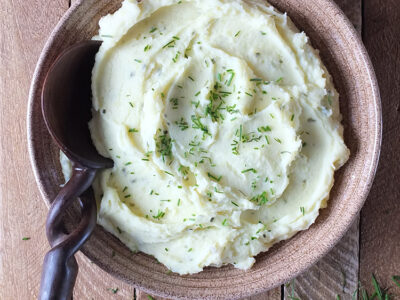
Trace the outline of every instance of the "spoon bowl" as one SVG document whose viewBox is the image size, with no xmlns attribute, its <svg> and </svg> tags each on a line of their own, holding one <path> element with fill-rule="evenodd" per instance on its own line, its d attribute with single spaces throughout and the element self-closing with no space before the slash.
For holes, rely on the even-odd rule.
<svg viewBox="0 0 400 300">
<path fill-rule="evenodd" d="M 73 46 L 60 55 L 47 75 L 42 95 L 42 111 L 46 125 L 52 137 L 70 160 L 77 162 L 84 166 L 96 169 L 103 168 L 109 168 L 113 166 L 112 160 L 105 158 L 99 154 L 93 145 L 88 127 L 88 123 L 91 118 L 91 76 L 94 63 L 94 58 L 101 44 L 99 41 L 85 41 Z"/>
</svg>

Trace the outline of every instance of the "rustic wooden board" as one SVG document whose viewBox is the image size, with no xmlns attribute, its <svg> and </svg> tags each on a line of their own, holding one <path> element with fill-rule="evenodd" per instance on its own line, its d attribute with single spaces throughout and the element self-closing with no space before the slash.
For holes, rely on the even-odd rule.
<svg viewBox="0 0 400 300">
<path fill-rule="evenodd" d="M 50 32 L 67 8 L 67 0 L 54 0 L 47 2 L 36 0 L 1 0 L 0 9 L 0 136 L 0 268 L 0 299 L 35 299 L 37 294 L 43 256 L 48 247 L 44 231 L 44 224 L 47 210 L 38 192 L 28 158 L 26 131 L 26 117 L 28 94 L 31 78 L 38 58 L 45 41 Z M 31 237 L 31 240 L 23 241 L 22 237 Z"/>
<path fill-rule="evenodd" d="M 0 203 L 0 299 L 36 299 L 38 294 L 42 259 L 48 247 L 44 232 L 44 225 L 47 209 L 40 197 L 29 163 L 26 142 L 26 107 L 30 82 L 38 56 L 50 32 L 72 1 L 66 0 L 41 1 L 37 0 L 1 0 L 0 20 Z M 383 286 L 393 286 L 389 276 L 400 272 L 400 241 L 398 237 L 400 208 L 398 202 L 400 191 L 397 182 L 400 175 L 400 140 L 398 132 L 400 128 L 400 75 L 399 26 L 400 2 L 396 0 L 369 0 L 364 2 L 364 39 L 375 66 L 382 90 L 384 114 L 384 139 L 381 162 L 376 181 L 362 214 L 361 224 L 360 277 L 363 284 L 371 289 L 370 282 L 371 273 L 375 272 Z M 358 280 L 358 226 L 356 222 L 343 240 L 322 260 L 295 281 L 294 294 L 304 299 L 333 299 L 339 293 L 346 300 L 356 287 Z M 76 299 L 135 299 L 148 299 L 147 295 L 138 291 L 105 273 L 79 253 L 78 258 L 80 270 L 74 295 Z M 344 9 L 357 28 L 361 30 L 361 0 L 337 0 L 338 4 Z M 250 300 L 281 299 L 281 288 L 248 299 Z M 391 288 L 391 293 L 400 297 L 400 289 Z M 286 296 L 291 296 L 291 286 L 286 288 Z M 26 242 L 22 237 L 31 237 Z"/>
<path fill-rule="evenodd" d="M 400 55 L 400 0 L 369 0 L 364 2 L 364 15 L 363 38 L 370 55 L 377 74 L 381 92 L 383 113 L 383 139 L 380 163 L 374 184 L 366 204 L 361 214 L 361 230 L 360 271 L 361 283 L 372 291 L 371 274 L 375 274 L 382 287 L 391 287 L 389 292 L 397 297 L 393 299 L 400 299 L 400 288 L 396 287 L 389 277 L 400 274 L 400 180 Z"/>
</svg>

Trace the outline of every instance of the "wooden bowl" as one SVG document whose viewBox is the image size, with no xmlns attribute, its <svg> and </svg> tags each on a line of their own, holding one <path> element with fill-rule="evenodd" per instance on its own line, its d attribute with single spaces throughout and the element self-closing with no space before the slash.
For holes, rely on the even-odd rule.
<svg viewBox="0 0 400 300">
<path fill-rule="evenodd" d="M 335 176 L 336 180 L 329 202 L 329 206 L 321 211 L 316 223 L 309 230 L 298 233 L 294 238 L 276 245 L 269 251 L 258 256 L 256 264 L 247 272 L 235 269 L 230 266 L 219 268 L 207 268 L 199 274 L 188 276 L 181 276 L 168 273 L 166 268 L 154 259 L 142 253 L 134 254 L 114 237 L 99 226 L 82 250 L 85 255 L 107 272 L 147 292 L 164 297 L 194 299 L 235 299 L 262 292 L 275 287 L 300 274 L 322 257 L 339 241 L 357 216 L 367 196 L 373 180 L 379 156 L 381 140 L 381 107 L 378 88 L 374 72 L 364 46 L 354 28 L 335 4 L 328 0 L 299 1 L 295 0 L 272 0 L 269 2 L 282 11 L 286 11 L 298 27 L 306 32 L 311 39 L 313 46 L 320 50 L 322 58 L 333 77 L 337 88 L 341 95 L 340 101 L 345 129 L 345 141 L 351 152 L 351 159 Z M 80 0 L 70 9 L 54 30 L 41 55 L 34 76 L 29 99 L 28 124 L 29 147 L 31 160 L 40 191 L 47 203 L 51 202 L 63 181 L 59 161 L 59 151 L 51 139 L 43 122 L 40 104 L 40 97 L 45 76 L 54 60 L 64 49 L 80 41 L 90 39 L 98 30 L 97 24 L 101 17 L 120 8 L 120 0 Z M 79 210 L 76 206 L 67 217 L 66 224 L 69 229 L 79 217 Z"/>
</svg>

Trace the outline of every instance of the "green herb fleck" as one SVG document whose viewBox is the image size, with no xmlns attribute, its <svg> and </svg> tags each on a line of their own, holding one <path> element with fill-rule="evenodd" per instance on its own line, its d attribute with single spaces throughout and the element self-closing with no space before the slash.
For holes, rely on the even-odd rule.
<svg viewBox="0 0 400 300">
<path fill-rule="evenodd" d="M 158 214 L 155 216 L 153 216 L 153 218 L 159 220 L 165 216 L 165 212 L 164 212 L 160 210 L 158 210 Z"/>
<path fill-rule="evenodd" d="M 22 240 L 25 241 L 32 239 L 29 237 L 23 237 Z"/>
<path fill-rule="evenodd" d="M 189 126 L 187 122 L 182 118 L 181 119 L 181 120 L 175 122 L 176 125 L 183 131 L 184 131 L 189 128 Z"/>
<path fill-rule="evenodd" d="M 252 168 L 244 170 L 240 173 L 244 173 L 251 172 L 255 174 L 257 173 L 257 170 L 253 169 L 255 168 Z"/>
<path fill-rule="evenodd" d="M 218 182 L 221 180 L 222 176 L 217 177 L 210 173 L 207 173 L 208 177 Z"/>
<path fill-rule="evenodd" d="M 167 131 L 166 131 L 159 135 L 155 138 L 156 144 L 157 153 L 161 155 L 164 162 L 166 157 L 171 158 L 172 154 L 172 140 L 169 135 Z M 158 131 L 160 133 L 163 131 L 160 128 Z"/>
<path fill-rule="evenodd" d="M 262 126 L 257 129 L 259 133 L 260 132 L 261 133 L 266 132 L 270 132 L 271 130 L 270 126 Z"/>
</svg>

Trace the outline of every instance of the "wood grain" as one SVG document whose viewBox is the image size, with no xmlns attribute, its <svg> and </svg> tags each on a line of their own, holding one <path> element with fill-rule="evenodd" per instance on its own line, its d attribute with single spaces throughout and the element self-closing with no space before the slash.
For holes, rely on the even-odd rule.
<svg viewBox="0 0 400 300">
<path fill-rule="evenodd" d="M 29 86 L 36 63 L 44 43 L 50 32 L 67 8 L 67 0 L 53 0 L 46 3 L 38 0 L 2 0 L 0 12 L 0 64 L 1 68 L 0 93 L 0 218 L 0 299 L 35 299 L 38 293 L 42 259 L 47 247 L 47 242 L 44 232 L 44 225 L 47 209 L 38 192 L 33 174 L 29 165 L 26 137 L 26 115 Z M 23 237 L 31 237 L 31 240 L 22 240 Z"/>
<path fill-rule="evenodd" d="M 361 266 L 360 271 L 361 283 L 372 292 L 371 275 L 374 272 L 383 287 L 390 287 L 390 293 L 397 297 L 393 299 L 400 299 L 400 288 L 396 287 L 390 277 L 394 275 L 400 275 L 400 236 L 399 232 L 400 226 L 400 189 L 399 185 L 400 171 L 400 84 L 400 25 L 400 0 L 364 0 L 364 18 L 363 35 L 365 44 L 370 54 L 378 79 L 381 91 L 383 112 L 383 140 L 380 163 L 377 173 L 376 179 L 368 199 L 361 213 L 361 247 L 360 258 Z"/>
</svg>

